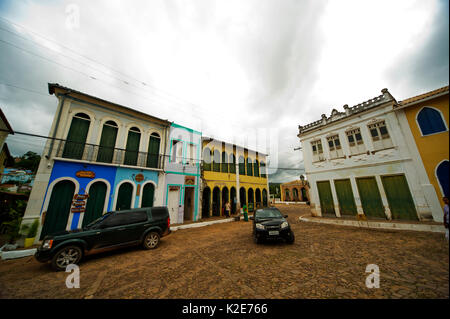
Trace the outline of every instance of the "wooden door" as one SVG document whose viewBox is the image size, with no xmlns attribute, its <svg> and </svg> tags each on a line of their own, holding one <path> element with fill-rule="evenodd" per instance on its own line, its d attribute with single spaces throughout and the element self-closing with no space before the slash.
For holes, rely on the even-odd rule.
<svg viewBox="0 0 450 319">
<path fill-rule="evenodd" d="M 339 204 L 340 210 L 341 215 L 348 215 L 353 216 L 357 215 L 357 210 L 352 189 L 350 179 L 343 180 L 334 180 L 336 192 Z"/>
<path fill-rule="evenodd" d="M 358 189 L 360 196 L 362 207 L 365 215 L 369 218 L 386 218 L 384 207 L 382 202 L 381 197 L 377 184 L 375 177 L 369 177 L 365 178 L 357 178 L 356 181 Z"/>
<path fill-rule="evenodd" d="M 386 195 L 392 215 L 392 219 L 414 220 L 418 220 L 417 212 L 415 206 L 414 202 L 409 189 L 406 179 L 404 175 L 398 175 L 394 176 L 382 176 L 382 182 Z"/>
<path fill-rule="evenodd" d="M 333 199 L 332 194 L 330 183 L 329 181 L 319 181 L 321 182 L 317 182 L 317 186 L 318 190 L 322 215 L 325 215 L 335 217 L 334 203 Z"/>
</svg>

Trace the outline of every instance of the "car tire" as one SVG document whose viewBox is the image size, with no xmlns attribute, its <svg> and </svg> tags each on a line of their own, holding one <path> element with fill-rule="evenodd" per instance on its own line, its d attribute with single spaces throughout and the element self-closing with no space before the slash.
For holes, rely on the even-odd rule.
<svg viewBox="0 0 450 319">
<path fill-rule="evenodd" d="M 71 245 L 70 246 L 66 246 L 57 251 L 53 257 L 51 263 L 53 269 L 57 271 L 65 271 L 67 266 L 71 264 L 78 264 L 83 256 L 83 251 L 79 246 Z"/>
<path fill-rule="evenodd" d="M 293 244 L 295 240 L 295 236 L 293 232 L 290 232 L 290 234 L 286 240 L 287 243 L 289 244 Z"/>
<path fill-rule="evenodd" d="M 148 250 L 150 249 L 154 249 L 158 246 L 160 239 L 160 235 L 156 232 L 149 232 L 149 233 L 145 235 L 143 242 L 143 247 Z"/>
<path fill-rule="evenodd" d="M 257 244 L 261 244 L 261 242 L 262 242 L 260 238 L 255 235 L 253 236 L 254 240 L 254 243 Z"/>
</svg>

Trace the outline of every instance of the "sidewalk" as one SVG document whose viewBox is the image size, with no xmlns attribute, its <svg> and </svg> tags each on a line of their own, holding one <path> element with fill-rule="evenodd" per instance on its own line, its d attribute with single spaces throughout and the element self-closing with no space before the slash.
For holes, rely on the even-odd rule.
<svg viewBox="0 0 450 319">
<path fill-rule="evenodd" d="M 344 226 L 356 227 L 374 229 L 401 230 L 417 231 L 432 232 L 445 233 L 445 227 L 441 223 L 431 222 L 407 221 L 399 221 L 377 220 L 372 220 L 360 221 L 355 219 L 345 218 L 330 218 L 324 217 L 304 216 L 300 216 L 298 220 L 305 222 L 311 222 L 337 225 Z"/>
</svg>

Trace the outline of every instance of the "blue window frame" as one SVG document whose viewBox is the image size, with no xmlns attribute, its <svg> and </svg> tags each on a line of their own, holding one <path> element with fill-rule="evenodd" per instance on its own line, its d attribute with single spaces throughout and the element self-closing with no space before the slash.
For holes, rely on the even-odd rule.
<svg viewBox="0 0 450 319">
<path fill-rule="evenodd" d="M 441 132 L 448 130 L 447 129 L 442 116 L 440 112 L 432 108 L 428 107 L 424 107 L 417 115 L 417 121 L 423 136 L 424 135 L 428 135 Z"/>
</svg>

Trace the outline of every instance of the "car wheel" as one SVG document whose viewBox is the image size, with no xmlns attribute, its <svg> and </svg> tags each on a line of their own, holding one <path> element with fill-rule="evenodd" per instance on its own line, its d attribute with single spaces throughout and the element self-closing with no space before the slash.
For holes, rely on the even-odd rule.
<svg viewBox="0 0 450 319">
<path fill-rule="evenodd" d="M 145 249 L 153 249 L 157 247 L 159 243 L 160 239 L 160 235 L 156 232 L 149 232 L 144 238 L 143 245 Z"/>
<path fill-rule="evenodd" d="M 261 239 L 255 235 L 253 236 L 254 240 L 255 245 L 256 244 L 260 244 L 261 243 Z"/>
<path fill-rule="evenodd" d="M 66 267 L 71 264 L 78 264 L 78 263 L 81 259 L 83 255 L 82 249 L 80 247 L 71 245 L 73 246 L 67 246 L 62 248 L 53 256 L 51 264 L 52 264 L 53 269 L 60 271 L 66 270 Z"/>
<path fill-rule="evenodd" d="M 287 243 L 289 244 L 293 244 L 295 240 L 295 237 L 293 232 L 290 232 L 290 234 L 286 240 Z"/>
</svg>

